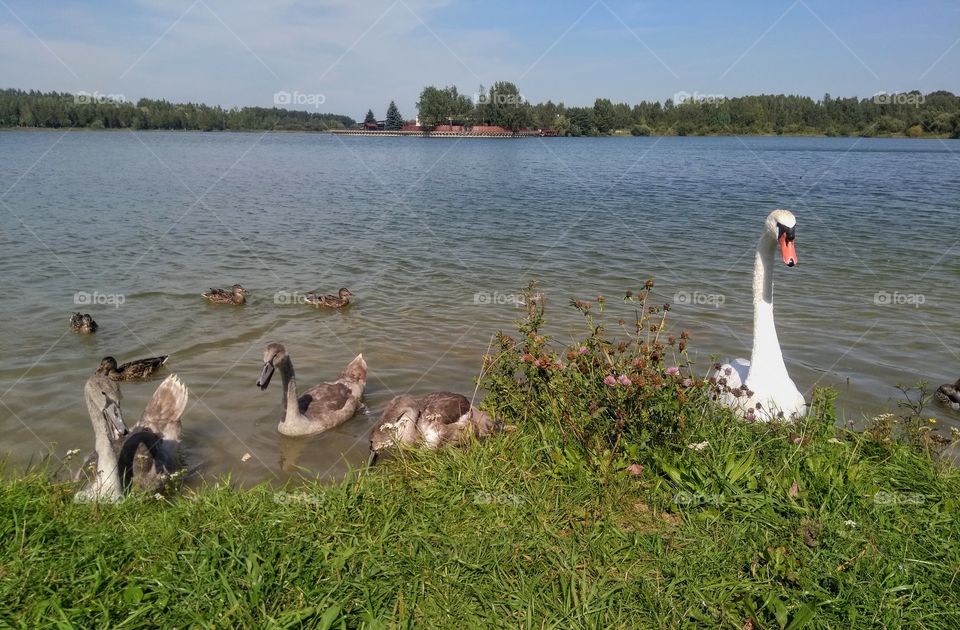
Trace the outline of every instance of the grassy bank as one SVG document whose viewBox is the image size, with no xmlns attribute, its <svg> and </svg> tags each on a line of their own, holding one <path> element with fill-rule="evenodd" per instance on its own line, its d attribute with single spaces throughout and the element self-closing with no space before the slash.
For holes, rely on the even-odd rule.
<svg viewBox="0 0 960 630">
<path fill-rule="evenodd" d="M 863 433 L 836 427 L 829 393 L 819 393 L 812 417 L 795 425 L 764 425 L 734 421 L 706 398 L 712 384 L 697 377 L 685 357 L 686 335 L 666 337 L 666 310 L 646 303 L 643 291 L 625 305 L 642 314 L 609 340 L 597 312 L 604 302 L 578 303 L 590 334 L 563 348 L 542 334 L 543 314 L 534 301 L 516 337 L 500 336 L 501 351 L 488 359 L 483 378 L 489 407 L 517 429 L 470 448 L 431 453 L 403 451 L 387 463 L 330 487 L 313 483 L 282 489 L 235 490 L 226 482 L 183 492 L 168 501 L 135 495 L 116 507 L 73 504 L 73 487 L 40 472 L 0 482 L 0 618 L 18 626 L 137 627 L 141 625 L 243 627 L 703 627 L 956 627 L 960 622 L 960 473 L 938 460 L 918 413 L 882 420 Z"/>
</svg>

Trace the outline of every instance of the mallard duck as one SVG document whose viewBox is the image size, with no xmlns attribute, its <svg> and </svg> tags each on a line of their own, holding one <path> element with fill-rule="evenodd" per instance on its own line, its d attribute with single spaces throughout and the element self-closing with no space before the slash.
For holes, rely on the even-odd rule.
<svg viewBox="0 0 960 630">
<path fill-rule="evenodd" d="M 359 405 L 365 386 L 367 374 L 367 365 L 361 354 L 345 367 L 335 382 L 316 385 L 298 398 L 293 364 L 284 346 L 278 343 L 271 343 L 265 348 L 262 369 L 256 385 L 265 391 L 275 370 L 279 368 L 283 383 L 282 401 L 284 415 L 278 425 L 279 434 L 290 436 L 301 436 L 317 434 L 337 426 L 353 417 Z"/>
<path fill-rule="evenodd" d="M 240 305 L 244 305 L 246 301 L 245 297 L 247 292 L 241 285 L 235 284 L 229 289 L 215 288 L 211 288 L 207 291 L 201 294 L 207 300 L 214 303 L 219 303 Z"/>
<path fill-rule="evenodd" d="M 312 293 L 306 295 L 305 301 L 317 307 L 336 308 L 341 308 L 350 304 L 349 298 L 354 295 L 346 288 L 340 288 L 337 295 L 323 295 Z"/>
<path fill-rule="evenodd" d="M 171 375 L 161 383 L 148 403 L 139 422 L 130 431 L 123 420 L 120 404 L 121 395 L 118 383 L 103 375 L 95 374 L 86 383 L 84 393 L 95 436 L 94 479 L 74 497 L 77 502 L 119 502 L 133 485 L 148 492 L 155 493 L 164 490 L 173 473 L 180 468 L 179 449 L 182 429 L 181 417 L 188 401 L 188 390 L 176 375 Z"/>
<path fill-rule="evenodd" d="M 82 314 L 79 312 L 75 312 L 70 319 L 70 325 L 72 332 L 80 334 L 90 334 L 96 332 L 98 325 L 89 314 Z"/>
<path fill-rule="evenodd" d="M 131 361 L 118 366 L 116 359 L 111 356 L 104 357 L 101 362 L 96 374 L 105 376 L 115 381 L 130 381 L 143 380 L 149 377 L 167 362 L 169 354 L 160 356 Z"/>
<path fill-rule="evenodd" d="M 401 395 L 393 398 L 382 415 L 380 422 L 370 431 L 370 462 L 374 463 L 381 451 L 397 443 L 433 449 L 448 445 L 455 446 L 464 445 L 474 438 L 485 438 L 501 430 L 503 425 L 492 418 L 486 413 L 471 405 L 470 401 L 462 395 L 449 392 L 433 392 L 418 400 L 410 395 Z"/>
<path fill-rule="evenodd" d="M 941 385 L 937 390 L 935 394 L 937 401 L 955 410 L 960 410 L 960 378 L 954 383 Z"/>
</svg>

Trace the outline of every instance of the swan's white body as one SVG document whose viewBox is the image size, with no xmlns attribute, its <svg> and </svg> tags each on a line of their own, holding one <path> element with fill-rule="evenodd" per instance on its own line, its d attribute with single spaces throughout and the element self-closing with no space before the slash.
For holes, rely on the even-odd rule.
<svg viewBox="0 0 960 630">
<path fill-rule="evenodd" d="M 753 285 L 754 328 L 751 360 L 737 359 L 723 364 L 716 375 L 717 379 L 725 379 L 727 389 L 737 390 L 745 386 L 747 391 L 738 396 L 726 391 L 719 399 L 742 415 L 761 421 L 769 421 L 781 416 L 786 419 L 796 419 L 806 415 L 806 401 L 788 374 L 781 351 L 774 320 L 773 301 L 773 273 L 774 255 L 779 241 L 785 263 L 790 267 L 797 263 L 792 234 L 797 219 L 787 210 L 776 210 L 767 217 L 764 230 L 756 249 Z"/>
</svg>

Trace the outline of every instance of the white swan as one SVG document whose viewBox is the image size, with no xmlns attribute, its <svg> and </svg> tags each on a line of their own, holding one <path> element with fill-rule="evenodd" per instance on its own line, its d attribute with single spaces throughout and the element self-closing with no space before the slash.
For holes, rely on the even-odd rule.
<svg viewBox="0 0 960 630">
<path fill-rule="evenodd" d="M 725 363 L 715 375 L 719 383 L 735 393 L 739 389 L 742 395 L 738 396 L 728 390 L 720 395 L 720 401 L 751 420 L 769 421 L 782 415 L 785 419 L 796 419 L 806 415 L 806 402 L 787 372 L 779 344 L 774 320 L 773 303 L 773 267 L 775 251 L 779 247 L 783 261 L 789 267 L 794 267 L 798 262 L 795 246 L 795 217 L 789 210 L 777 209 L 766 218 L 763 232 L 756 249 L 753 283 L 754 323 L 751 360 L 739 359 Z"/>
<path fill-rule="evenodd" d="M 123 420 L 119 402 L 121 397 L 118 383 L 102 374 L 95 374 L 85 384 L 85 398 L 95 435 L 95 478 L 74 497 L 77 502 L 120 502 L 132 484 L 150 492 L 159 492 L 180 465 L 178 449 L 181 439 L 181 417 L 188 401 L 188 390 L 176 375 L 171 375 L 160 384 L 146 407 L 140 420 L 132 431 L 128 430 Z"/>
</svg>

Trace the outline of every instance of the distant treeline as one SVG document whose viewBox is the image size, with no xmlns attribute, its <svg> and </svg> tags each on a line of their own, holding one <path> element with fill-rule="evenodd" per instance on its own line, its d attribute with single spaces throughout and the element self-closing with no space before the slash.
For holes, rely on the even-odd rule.
<svg viewBox="0 0 960 630">
<path fill-rule="evenodd" d="M 551 102 L 532 104 L 525 100 L 516 86 L 508 82 L 496 82 L 487 91 L 482 87 L 472 99 L 453 86 L 424 88 L 417 104 L 421 122 L 428 126 L 439 124 L 498 125 L 516 130 L 524 127 L 555 129 L 562 135 L 604 135 L 616 132 L 629 132 L 635 135 L 719 135 L 796 134 L 862 136 L 895 135 L 919 136 L 930 135 L 960 137 L 960 97 L 945 91 L 936 91 L 925 95 L 917 91 L 893 94 L 881 94 L 868 98 L 834 98 L 827 94 L 820 100 L 794 95 L 767 95 L 727 98 L 721 95 L 681 94 L 664 102 L 616 103 L 604 98 L 596 99 L 592 107 L 571 107 Z"/>
<path fill-rule="evenodd" d="M 189 103 L 184 104 L 143 98 L 134 103 L 109 95 L 29 91 L 14 89 L 0 90 L 0 127 L 198 130 L 276 130 L 319 131 L 352 127 L 356 122 L 348 116 L 297 111 L 275 108 L 249 107 L 226 109 L 217 106 Z"/>
</svg>

